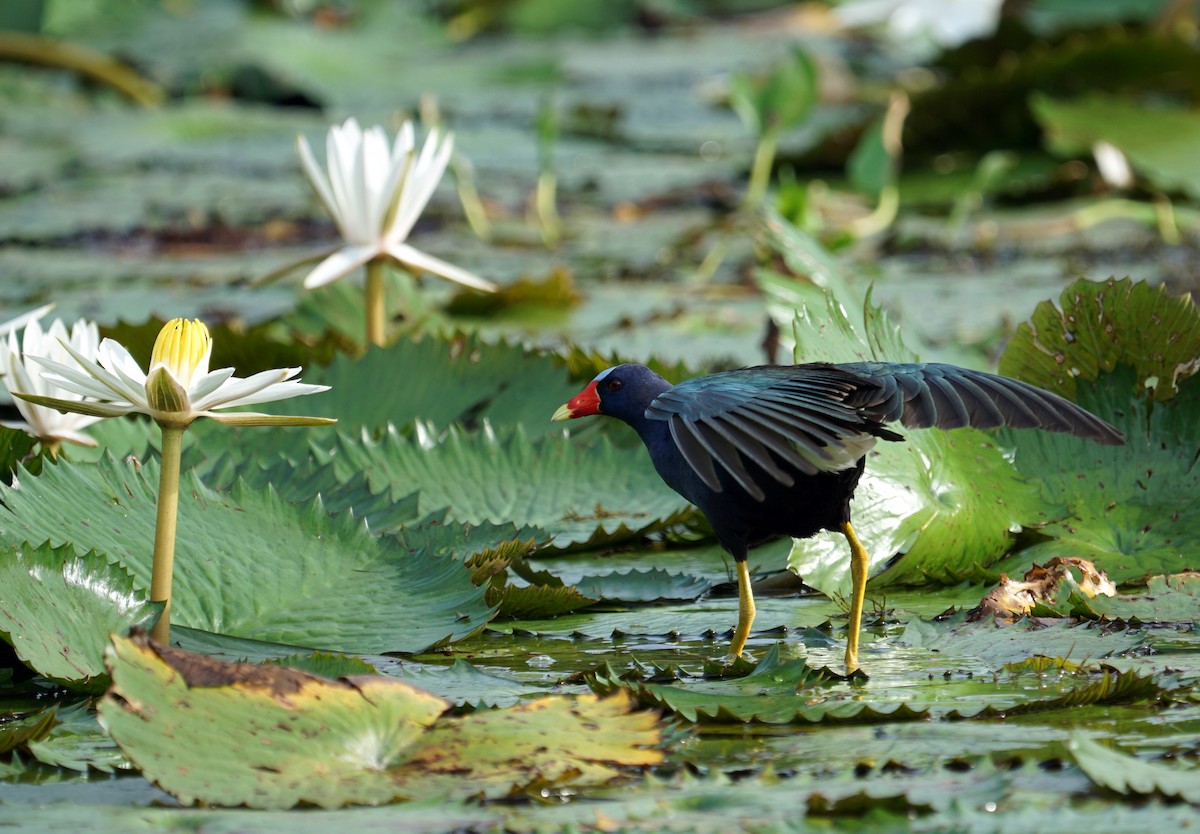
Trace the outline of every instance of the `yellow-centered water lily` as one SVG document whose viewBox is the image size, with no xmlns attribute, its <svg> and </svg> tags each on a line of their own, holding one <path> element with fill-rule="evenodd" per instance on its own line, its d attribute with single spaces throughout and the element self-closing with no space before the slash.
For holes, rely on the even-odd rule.
<svg viewBox="0 0 1200 834">
<path fill-rule="evenodd" d="M 37 405 L 100 418 L 139 413 L 150 415 L 162 430 L 161 463 L 150 599 L 164 603 L 164 610 L 152 633 L 163 644 L 170 640 L 170 606 L 183 433 L 194 420 L 207 417 L 229 425 L 327 425 L 337 421 L 328 418 L 241 413 L 221 413 L 217 410 L 255 404 L 328 390 L 328 386 L 305 384 L 291 380 L 301 368 L 272 369 L 243 379 L 233 376 L 233 368 L 208 371 L 213 342 L 206 326 L 199 320 L 174 319 L 165 325 L 156 339 L 148 372 L 144 372 L 125 347 L 107 338 L 96 348 L 94 360 L 65 342 L 59 342 L 77 366 L 45 357 L 25 355 L 43 368 L 42 379 L 84 399 L 76 400 L 14 390 L 13 396 Z"/>
<path fill-rule="evenodd" d="M 322 418 L 270 415 L 250 412 L 220 413 L 225 409 L 273 401 L 325 391 L 329 387 L 292 381 L 301 368 L 287 368 L 264 371 L 243 379 L 235 376 L 232 368 L 209 371 L 212 342 L 206 326 L 198 320 L 174 319 L 166 324 L 156 339 L 148 372 L 144 372 L 125 347 L 112 339 L 102 340 L 92 358 L 64 343 L 64 348 L 77 365 L 26 354 L 28 359 L 43 367 L 42 378 L 65 391 L 86 399 L 76 400 L 39 395 L 31 391 L 13 391 L 14 396 L 36 404 L 99 417 L 112 417 L 135 413 L 145 413 L 164 426 L 185 426 L 200 418 L 209 418 L 231 425 L 315 425 L 333 422 Z"/>
<path fill-rule="evenodd" d="M 7 389 L 74 401 L 82 401 L 82 395 L 61 388 L 37 369 L 26 365 L 24 356 L 42 356 L 68 366 L 79 367 L 65 345 L 81 356 L 95 357 L 100 337 L 96 324 L 81 318 L 74 323 L 69 332 L 64 322 L 58 318 L 45 329 L 36 318 L 27 323 L 19 338 L 15 330 L 9 332 L 7 340 L 0 344 L 0 374 Z M 97 416 L 62 411 L 14 397 L 14 404 L 23 419 L 19 421 L 0 421 L 0 425 L 20 430 L 36 438 L 53 454 L 63 441 L 94 447 L 97 442 L 81 430 L 101 419 Z M 44 313 L 48 307 L 34 313 Z"/>
</svg>

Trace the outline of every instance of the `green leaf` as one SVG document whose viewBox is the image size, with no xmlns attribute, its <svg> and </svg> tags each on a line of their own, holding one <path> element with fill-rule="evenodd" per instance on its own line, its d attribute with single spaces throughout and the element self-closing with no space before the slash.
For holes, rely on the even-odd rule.
<svg viewBox="0 0 1200 834">
<path fill-rule="evenodd" d="M 1135 630 L 1105 630 L 1092 623 L 1076 625 L 1063 621 L 1046 626 L 1025 618 L 1005 627 L 986 622 L 962 623 L 959 619 L 934 622 L 915 619 L 908 623 L 897 642 L 901 645 L 928 649 L 939 654 L 947 665 L 952 665 L 964 658 L 972 658 L 983 662 L 987 668 L 998 669 L 1007 664 L 1038 656 L 1067 659 L 1076 663 L 1121 655 L 1142 644 L 1145 635 Z"/>
<path fill-rule="evenodd" d="M 460 658 L 456 658 L 450 666 L 406 664 L 388 672 L 389 676 L 397 678 L 446 699 L 458 707 L 503 707 L 512 706 L 524 698 L 544 694 L 544 690 L 540 687 L 485 672 Z"/>
<path fill-rule="evenodd" d="M 302 506 L 284 502 L 270 489 L 252 489 L 236 484 L 229 494 L 216 492 L 186 476 L 181 488 L 172 605 L 174 621 L 191 627 L 263 640 L 358 653 L 415 652 L 472 634 L 492 616 L 465 568 L 454 560 L 414 556 L 393 541 L 374 538 L 366 528 L 346 515 L 331 517 L 318 500 Z M 94 550 L 131 572 L 135 590 L 149 587 L 159 466 L 151 462 L 138 467 L 108 459 L 92 466 L 63 464 L 47 467 L 39 478 L 21 476 L 20 487 L 2 491 L 6 508 L 0 516 L 0 542 L 50 541 L 53 546 L 73 544 L 77 551 Z"/>
<path fill-rule="evenodd" d="M 1135 620 L 1144 623 L 1194 623 L 1200 610 L 1200 574 L 1189 573 L 1170 576 L 1155 576 L 1150 578 L 1146 589 L 1140 592 L 1120 594 L 1114 597 L 1101 596 L 1087 600 L 1088 609 L 1094 614 L 1110 620 L 1123 621 Z"/>
<path fill-rule="evenodd" d="M 157 621 L 162 605 L 149 602 L 125 568 L 107 563 L 103 555 L 91 552 L 81 556 L 70 545 L 51 548 L 48 543 L 36 548 L 25 544 L 13 546 L 0 559 L 0 584 L 5 588 L 4 605 L 0 607 L 0 630 L 22 660 L 41 675 L 73 689 L 101 693 L 108 683 L 102 657 L 110 632 L 125 633 L 133 626 L 149 627 Z"/>
<path fill-rule="evenodd" d="M 1027 700 L 1008 706 L 988 706 L 978 710 L 953 710 L 945 717 L 953 719 L 1001 718 L 1097 705 L 1104 706 L 1152 701 L 1161 697 L 1165 693 L 1152 676 L 1141 675 L 1135 671 L 1120 671 L 1105 669 L 1098 678 L 1050 697 Z"/>
<path fill-rule="evenodd" d="M 337 678 L 358 675 L 370 675 L 379 673 L 376 668 L 361 658 L 315 651 L 309 654 L 291 655 L 267 661 L 276 665 L 306 672 L 324 678 Z"/>
<path fill-rule="evenodd" d="M 31 740 L 28 745 L 29 752 L 40 762 L 48 766 L 81 772 L 92 770 L 108 773 L 130 769 L 131 765 L 112 739 L 100 727 L 91 700 L 58 707 L 55 711 L 56 724 L 45 736 Z M 107 670 L 102 677 L 108 680 Z"/>
<path fill-rule="evenodd" d="M 1195 768 L 1171 767 L 1146 761 L 1100 744 L 1082 732 L 1076 732 L 1069 738 L 1068 747 L 1076 763 L 1096 785 L 1122 794 L 1142 797 L 1157 795 L 1194 804 L 1200 802 L 1200 773 Z"/>
<path fill-rule="evenodd" d="M 632 569 L 628 571 L 585 576 L 574 583 L 574 587 L 585 596 L 608 602 L 644 603 L 668 601 L 693 601 L 712 589 L 712 583 L 697 576 L 673 573 L 656 568 L 646 570 Z"/>
<path fill-rule="evenodd" d="M 1195 146 L 1200 140 L 1200 113 L 1189 107 L 1171 106 L 1160 101 L 1148 104 L 1094 92 L 1082 98 L 1068 100 L 1037 94 L 1031 96 L 1030 107 L 1044 131 L 1049 149 L 1058 154 L 1070 157 L 1089 156 L 1096 141 L 1107 141 L 1125 154 L 1135 171 L 1163 191 L 1183 191 L 1194 199 L 1200 196 L 1200 164 L 1195 153 Z"/>
<path fill-rule="evenodd" d="M 447 709 L 445 701 L 394 679 L 366 676 L 333 682 L 297 670 L 248 664 L 229 664 L 150 644 L 144 635 L 129 639 L 115 637 L 106 658 L 114 684 L 99 706 L 102 725 L 146 777 L 187 805 L 197 803 L 287 809 L 303 801 L 324 807 L 389 801 L 401 794 L 386 769 L 405 759 L 413 742 Z"/>
<path fill-rule="evenodd" d="M 802 49 L 794 49 L 790 56 L 780 60 L 768 70 L 754 75 L 739 74 L 730 79 L 730 104 L 749 128 L 761 137 L 770 134 L 778 134 L 797 126 L 807 118 L 817 101 L 817 67 Z"/>
<path fill-rule="evenodd" d="M 1020 477 L 993 436 L 973 429 L 954 430 L 923 429 L 904 432 L 905 442 L 879 442 L 867 458 L 866 471 L 856 491 L 852 507 L 854 529 L 870 555 L 872 568 L 889 565 L 875 584 L 917 584 L 932 580 L 950 583 L 977 576 L 981 568 L 1000 558 L 1012 546 L 1011 533 L 1038 519 L 1035 488 Z M 827 295 L 824 311 L 806 305 L 795 317 L 796 359 L 818 356 L 831 362 L 871 359 L 910 361 L 914 358 L 882 309 L 867 299 L 861 324 L 851 321 L 832 295 Z M 840 534 L 823 533 L 810 539 L 796 541 L 788 565 L 809 585 L 827 594 L 848 594 L 850 586 L 848 545 Z"/>
<path fill-rule="evenodd" d="M 663 484 L 642 448 L 620 449 L 603 438 L 585 447 L 567 435 L 547 436 L 531 441 L 522 431 L 472 434 L 453 429 L 437 440 L 422 432 L 414 441 L 392 430 L 379 440 L 353 440 L 339 433 L 333 452 L 317 456 L 333 463 L 342 479 L 365 471 L 374 491 L 402 495 L 417 492 L 422 516 L 445 509 L 449 520 L 473 524 L 504 523 L 541 528 L 552 535 L 555 547 L 591 546 L 634 538 L 679 522 L 693 513 L 693 507 Z"/>
<path fill-rule="evenodd" d="M 526 788 L 606 783 L 620 775 L 619 767 L 652 765 L 662 760 L 656 718 L 650 713 L 632 713 L 628 698 L 545 698 L 510 709 L 477 713 L 461 718 L 441 718 L 449 704 L 404 682 L 378 676 L 359 676 L 331 681 L 292 669 L 221 662 L 154 644 L 142 634 L 132 639 L 116 638 L 106 656 L 114 684 L 99 706 L 102 722 L 112 737 L 149 778 L 185 804 L 245 805 L 257 808 L 289 808 L 303 802 L 328 807 L 416 798 L 485 796 L 502 797 Z"/>
<path fill-rule="evenodd" d="M 486 419 L 498 425 L 524 424 L 528 435 L 562 432 L 549 418 L 556 408 L 577 392 L 577 386 L 571 381 L 561 360 L 504 342 L 489 345 L 475 335 L 460 335 L 445 339 L 428 336 L 415 341 L 406 338 L 384 348 L 373 348 L 361 357 L 338 356 L 329 367 L 312 369 L 304 374 L 304 382 L 331 386 L 331 390 L 303 398 L 304 414 L 337 418 L 341 432 L 356 433 L 359 427 L 378 432 L 390 424 L 402 426 L 419 419 L 439 431 L 457 421 L 475 425 Z M 262 410 L 280 414 L 295 410 L 295 403 L 263 405 Z"/>
<path fill-rule="evenodd" d="M 1125 434 L 1124 446 L 1100 446 L 1060 435 L 1032 432 L 1023 437 L 1014 457 L 1017 469 L 1034 484 L 1049 517 L 1038 528 L 1040 534 L 1052 537 L 1017 553 L 995 567 L 1012 575 L 1022 575 L 1032 562 L 1042 564 L 1056 556 L 1079 556 L 1091 561 L 1117 584 L 1143 582 L 1151 575 L 1175 573 L 1195 567 L 1194 555 L 1200 547 L 1200 519 L 1194 512 L 1194 496 L 1200 492 L 1200 468 L 1195 465 L 1196 448 L 1200 447 L 1200 427 L 1194 417 L 1200 407 L 1200 380 L 1190 378 L 1172 400 L 1156 403 L 1130 397 L 1134 372 L 1125 366 L 1093 383 L 1076 383 L 1079 403 L 1110 422 Z"/>
<path fill-rule="evenodd" d="M 898 721 L 924 718 L 926 713 L 911 710 L 903 704 L 882 711 L 858 699 L 848 700 L 825 696 L 819 688 L 839 679 L 834 674 L 809 667 L 803 660 L 780 661 L 776 644 L 751 673 L 742 677 L 712 681 L 686 681 L 681 686 L 620 679 L 611 674 L 599 673 L 592 677 L 592 688 L 603 693 L 626 688 L 642 703 L 667 710 L 688 721 L 707 723 L 740 723 L 789 724 Z"/>
<path fill-rule="evenodd" d="M 11 475 L 23 460 L 28 466 L 28 458 L 32 457 L 32 452 L 38 441 L 22 431 L 0 426 L 0 475 L 6 483 L 11 479 Z"/>
<path fill-rule="evenodd" d="M 1000 372 L 1077 401 L 1076 387 L 1126 365 L 1133 369 L 1133 382 L 1127 393 L 1138 394 L 1150 387 L 1159 401 L 1174 397 L 1181 383 L 1200 369 L 1200 314 L 1189 295 L 1171 296 L 1164 286 L 1154 287 L 1144 281 L 1110 279 L 1102 282 L 1078 280 L 1063 291 L 1056 306 L 1051 300 L 1040 303 L 1028 321 L 1020 324 L 1000 359 Z"/>
</svg>

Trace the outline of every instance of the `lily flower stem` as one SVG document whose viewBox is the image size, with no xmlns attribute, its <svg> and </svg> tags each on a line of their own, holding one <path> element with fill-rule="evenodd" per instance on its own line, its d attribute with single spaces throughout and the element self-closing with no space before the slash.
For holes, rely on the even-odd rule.
<svg viewBox="0 0 1200 834">
<path fill-rule="evenodd" d="M 765 198 L 778 145 L 778 135 L 773 131 L 767 131 L 761 137 L 757 146 L 752 166 L 749 184 L 743 200 L 743 207 L 750 209 L 755 209 L 759 207 Z"/>
<path fill-rule="evenodd" d="M 385 263 L 382 259 L 374 258 L 366 263 L 365 303 L 366 309 L 366 327 L 368 343 L 381 347 L 385 345 L 385 322 L 384 275 Z"/>
<path fill-rule="evenodd" d="M 164 611 L 150 634 L 154 639 L 167 646 L 170 640 L 171 593 L 178 509 L 182 442 L 185 427 L 170 427 L 163 425 L 162 430 L 162 445 L 160 478 L 150 597 L 152 601 L 165 601 Z"/>
</svg>

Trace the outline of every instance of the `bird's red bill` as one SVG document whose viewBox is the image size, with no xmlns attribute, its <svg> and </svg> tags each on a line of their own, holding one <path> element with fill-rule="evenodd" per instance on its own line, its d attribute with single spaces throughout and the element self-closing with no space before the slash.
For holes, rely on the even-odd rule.
<svg viewBox="0 0 1200 834">
<path fill-rule="evenodd" d="M 556 421 L 576 418 L 600 413 L 600 400 L 597 391 L 597 384 L 594 379 L 582 391 L 559 408 L 551 418 Z"/>
</svg>

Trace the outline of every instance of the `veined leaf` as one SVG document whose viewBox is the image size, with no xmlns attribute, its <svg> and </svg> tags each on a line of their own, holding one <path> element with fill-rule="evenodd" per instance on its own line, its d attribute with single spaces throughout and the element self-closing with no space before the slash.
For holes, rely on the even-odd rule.
<svg viewBox="0 0 1200 834">
<path fill-rule="evenodd" d="M 162 605 L 150 603 L 123 566 L 107 563 L 103 555 L 92 552 L 80 555 L 69 545 L 53 548 L 47 543 L 37 547 L 26 544 L 11 546 L 0 560 L 0 584 L 4 589 L 4 603 L 0 608 L 0 630 L 22 660 L 42 676 L 74 689 L 101 693 L 108 684 L 102 657 L 110 632 L 125 633 L 133 626 L 148 627 L 157 621 Z"/>
<path fill-rule="evenodd" d="M 927 714 L 922 711 L 914 711 L 903 705 L 881 711 L 858 699 L 842 699 L 823 697 L 818 688 L 837 679 L 831 673 L 810 667 L 802 660 L 780 662 L 778 646 L 774 646 L 749 675 L 725 680 L 688 682 L 678 685 L 625 680 L 610 675 L 598 674 L 591 681 L 592 688 L 600 692 L 627 689 L 642 703 L 671 711 L 687 721 L 706 723 L 739 723 L 790 724 L 896 721 L 920 719 Z"/>
<path fill-rule="evenodd" d="M 391 801 L 400 794 L 386 769 L 406 759 L 408 749 L 448 706 L 443 700 L 399 681 L 375 676 L 355 677 L 336 682 L 276 665 L 230 664 L 151 644 L 144 634 L 130 639 L 116 637 L 106 656 L 114 684 L 100 705 L 101 724 L 146 777 L 187 805 L 197 803 L 286 809 L 303 801 L 326 807 Z"/>
<path fill-rule="evenodd" d="M 973 429 L 954 430 L 922 429 L 904 432 L 905 442 L 880 442 L 868 456 L 866 470 L 852 504 L 854 526 L 876 569 L 887 563 L 888 569 L 874 580 L 876 584 L 919 584 L 930 580 L 952 582 L 979 577 L 980 569 L 1002 557 L 1012 544 L 1011 533 L 1039 519 L 1035 489 L 1016 472 L 993 436 Z M 867 300 L 861 325 L 852 322 L 832 295 L 827 295 L 824 311 L 805 306 L 795 320 L 797 361 L 818 356 L 827 361 L 887 360 L 911 362 L 914 358 L 881 308 Z M 849 546 L 841 535 L 827 534 L 795 542 L 788 564 L 806 583 L 827 594 L 846 594 L 850 586 Z"/>
<path fill-rule="evenodd" d="M 445 509 L 448 520 L 473 524 L 504 523 L 541 528 L 552 535 L 555 547 L 595 545 L 633 538 L 681 521 L 694 511 L 689 504 L 662 483 L 642 449 L 619 449 L 603 438 L 585 447 L 564 434 L 529 440 L 520 429 L 497 437 L 489 433 L 469 434 L 451 428 L 442 439 L 409 439 L 392 430 L 379 440 L 353 440 L 339 432 L 335 449 L 317 458 L 332 462 L 340 478 L 348 479 L 365 471 L 374 491 L 400 495 L 418 492 L 421 516 Z"/>
<path fill-rule="evenodd" d="M 190 476 L 181 487 L 172 609 L 175 622 L 205 630 L 296 645 L 361 653 L 414 652 L 471 634 L 491 618 L 491 612 L 463 566 L 455 560 L 413 555 L 389 539 L 377 539 L 347 515 L 331 517 L 318 500 L 302 506 L 283 501 L 270 489 L 258 490 L 236 485 L 229 494 L 217 493 Z M 132 573 L 134 589 L 149 588 L 159 466 L 152 462 L 138 467 L 108 459 L 90 467 L 60 463 L 46 468 L 40 478 L 22 476 L 18 487 L 3 490 L 5 509 L 0 516 L 0 541 L 10 544 L 31 541 L 73 545 L 77 551 L 93 550 Z"/>
<path fill-rule="evenodd" d="M 1078 280 L 1062 292 L 1057 306 L 1051 301 L 1040 303 L 1028 321 L 1019 325 L 1000 360 L 1000 372 L 1077 400 L 1076 388 L 1124 365 L 1134 369 L 1126 397 L 1151 389 L 1159 402 L 1174 397 L 1181 382 L 1200 370 L 1200 311 L 1187 295 L 1172 297 L 1165 288 L 1127 279 L 1098 282 Z"/>
<path fill-rule="evenodd" d="M 1182 384 L 1178 395 L 1165 402 L 1149 402 L 1145 397 L 1131 398 L 1133 371 L 1127 367 L 1089 383 L 1075 383 L 1080 404 L 1111 422 L 1126 435 L 1124 446 L 1101 446 L 1058 435 L 1033 432 L 1022 438 L 1014 458 L 1017 469 L 1034 483 L 1049 517 L 1037 527 L 1041 534 L 1054 537 L 1018 552 L 995 568 L 1019 576 L 1033 561 L 1042 564 L 1056 556 L 1086 557 L 1118 584 L 1141 582 L 1151 575 L 1176 573 L 1198 567 L 1195 555 L 1200 547 L 1200 519 L 1194 511 L 1196 494 L 1200 494 L 1200 468 L 1195 464 L 1200 447 L 1200 425 L 1194 418 L 1200 406 L 1200 380 L 1193 378 Z"/>
<path fill-rule="evenodd" d="M 329 366 L 307 370 L 303 381 L 331 386 L 331 390 L 304 398 L 304 414 L 338 418 L 340 430 L 354 434 L 359 427 L 375 432 L 391 425 L 403 426 L 419 420 L 440 430 L 456 422 L 477 423 L 486 419 L 497 425 L 523 424 L 529 436 L 560 432 L 562 428 L 549 419 L 554 410 L 578 391 L 563 362 L 547 354 L 534 353 L 506 342 L 487 344 L 476 335 L 461 335 L 446 339 L 427 336 L 418 340 L 402 339 L 384 348 L 373 348 L 361 357 L 338 356 Z M 262 407 L 274 413 L 295 413 L 296 403 L 290 402 L 271 408 L 271 403 Z"/>
<path fill-rule="evenodd" d="M 335 681 L 272 665 L 230 664 L 159 646 L 140 634 L 130 639 L 116 637 L 106 656 L 114 684 L 99 707 L 103 726 L 146 776 L 186 804 L 245 805 L 258 808 L 288 808 L 303 802 L 329 807 L 421 798 L 503 797 L 527 788 L 606 784 L 622 774 L 621 768 L 657 764 L 662 758 L 657 718 L 648 712 L 632 712 L 628 697 L 548 697 L 515 707 L 454 718 L 443 718 L 448 702 L 401 681 L 379 676 L 355 676 Z"/>
<path fill-rule="evenodd" d="M 1125 795 L 1148 796 L 1158 795 L 1191 803 L 1200 803 L 1200 773 L 1195 768 L 1171 767 L 1146 761 L 1100 744 L 1081 731 L 1071 735 L 1068 747 L 1077 765 L 1098 785 Z"/>
</svg>

